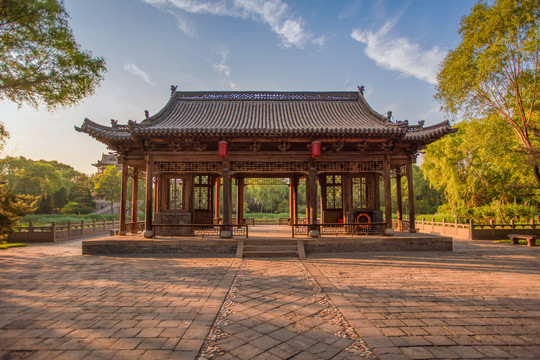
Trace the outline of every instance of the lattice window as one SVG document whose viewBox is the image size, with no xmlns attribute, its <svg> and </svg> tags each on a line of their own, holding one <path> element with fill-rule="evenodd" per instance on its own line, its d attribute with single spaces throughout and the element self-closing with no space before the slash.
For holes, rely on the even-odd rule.
<svg viewBox="0 0 540 360">
<path fill-rule="evenodd" d="M 383 170 L 383 161 L 321 161 L 317 163 L 318 171 L 329 172 L 354 172 L 352 173 L 361 172 L 374 172 Z"/>
<path fill-rule="evenodd" d="M 189 173 L 216 172 L 220 172 L 222 168 L 222 163 L 218 161 L 210 161 L 206 162 L 202 161 L 192 161 L 188 162 L 174 161 L 156 161 L 154 164 L 154 171 L 158 173 L 164 173 L 168 172 L 177 173 Z"/>
<path fill-rule="evenodd" d="M 172 178 L 168 180 L 168 194 L 166 208 L 169 210 L 179 210 L 183 209 L 183 180 L 180 178 Z"/>
<path fill-rule="evenodd" d="M 342 209 L 342 175 L 326 175 L 326 209 L 333 210 Z"/>
<path fill-rule="evenodd" d="M 353 202 L 353 208 L 357 209 L 361 209 L 368 208 L 367 185 L 367 179 L 364 177 L 354 177 L 352 182 Z"/>
<path fill-rule="evenodd" d="M 195 176 L 194 181 L 194 204 L 195 210 L 210 210 L 211 198 L 210 200 L 211 193 L 211 189 L 212 185 L 210 176 L 203 175 L 205 176 Z"/>
<path fill-rule="evenodd" d="M 247 186 L 252 185 L 289 185 L 289 179 L 287 178 L 245 178 L 243 183 Z"/>
<path fill-rule="evenodd" d="M 304 161 L 278 161 L 274 162 L 256 161 L 235 161 L 231 163 L 231 171 L 249 171 L 272 172 L 289 172 L 304 171 L 308 171 L 308 162 Z"/>
</svg>

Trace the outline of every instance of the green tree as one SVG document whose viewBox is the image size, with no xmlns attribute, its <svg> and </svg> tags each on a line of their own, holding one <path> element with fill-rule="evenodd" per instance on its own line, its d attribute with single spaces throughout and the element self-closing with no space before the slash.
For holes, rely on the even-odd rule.
<svg viewBox="0 0 540 360">
<path fill-rule="evenodd" d="M 36 201 L 34 197 L 15 194 L 9 190 L 4 182 L 0 182 L 0 241 L 4 241 L 9 233 L 18 225 L 18 221 L 25 215 L 33 211 Z"/>
<path fill-rule="evenodd" d="M 85 97 L 93 94 L 106 71 L 104 58 L 94 58 L 90 52 L 80 49 L 67 22 L 69 17 L 61 0 L 0 0 L 0 98 L 12 101 L 20 106 L 25 103 L 37 108 L 39 103 L 44 103 L 50 110 L 59 106 L 69 106 L 77 103 Z"/>
<path fill-rule="evenodd" d="M 539 153 L 538 149 L 539 107 L 539 88 L 538 84 L 540 37 L 540 6 L 538 0 L 496 0 L 492 2 L 481 1 L 475 5 L 470 14 L 462 19 L 459 32 L 462 38 L 460 45 L 448 54 L 437 77 L 438 81 L 436 98 L 447 112 L 456 115 L 462 113 L 474 117 L 480 117 L 495 113 L 510 125 L 521 146 L 521 150 L 526 154 L 536 180 L 536 186 L 540 187 Z"/>
<path fill-rule="evenodd" d="M 531 168 L 524 159 L 525 155 L 515 150 L 520 146 L 512 135 L 513 129 L 509 124 L 496 115 L 484 119 L 464 121 L 458 124 L 458 132 L 449 135 L 427 146 L 422 168 L 427 179 L 436 189 L 444 190 L 450 210 L 456 214 L 464 214 L 469 213 L 471 209 L 489 204 L 495 200 L 507 203 L 514 201 L 523 202 L 537 199 L 538 191 L 535 185 L 535 181 Z"/>
<path fill-rule="evenodd" d="M 537 131 L 539 126 L 538 82 L 540 38 L 540 6 L 538 0 L 497 0 L 492 2 L 481 1 L 475 5 L 470 14 L 462 19 L 460 28 L 461 44 L 447 55 L 437 76 L 438 81 L 436 98 L 447 112 L 456 115 L 461 113 L 474 117 L 486 116 L 493 113 L 506 120 L 513 130 L 532 167 L 537 186 L 540 187 L 540 178 Z"/>
<path fill-rule="evenodd" d="M 425 177 L 424 173 L 420 167 L 416 165 L 412 165 L 413 175 L 413 181 L 415 200 L 415 212 L 418 214 L 432 214 L 436 212 L 439 206 L 443 205 L 446 201 L 443 189 L 435 189 Z M 408 213 L 408 184 L 406 176 L 401 176 L 402 190 L 403 215 Z M 397 201 L 394 195 L 392 202 L 392 209 L 397 210 Z M 397 192 L 395 180 L 392 181 L 392 194 L 396 194 Z"/>
<path fill-rule="evenodd" d="M 121 173 L 117 169 L 115 165 L 112 165 L 105 167 L 105 168 L 102 174 L 98 175 L 94 178 L 94 189 L 97 195 L 105 195 L 105 199 L 111 203 L 111 214 L 113 211 L 114 202 L 119 200 L 121 192 Z"/>
<path fill-rule="evenodd" d="M 85 214 L 93 212 L 96 208 L 96 204 L 92 196 L 89 180 L 85 175 L 81 175 L 76 178 L 74 183 L 68 195 L 68 200 L 69 202 L 66 206 L 70 204 L 70 203 L 74 203 L 78 206 L 75 213 L 80 214 Z M 60 212 L 66 213 L 64 209 Z"/>
<path fill-rule="evenodd" d="M 73 198 L 69 198 L 74 186 L 85 187 L 87 195 L 91 197 L 90 190 L 91 186 L 86 175 L 75 170 L 71 166 L 53 161 L 36 161 L 20 157 L 7 157 L 0 160 L 0 180 L 4 180 L 10 191 L 16 194 L 27 195 L 31 195 L 39 198 L 36 212 L 41 213 L 47 213 L 58 212 L 68 201 L 73 201 Z M 85 203 L 79 199 L 74 200 L 82 203 L 87 206 L 96 206 L 89 202 Z M 85 191 L 80 188 L 79 191 Z"/>
</svg>

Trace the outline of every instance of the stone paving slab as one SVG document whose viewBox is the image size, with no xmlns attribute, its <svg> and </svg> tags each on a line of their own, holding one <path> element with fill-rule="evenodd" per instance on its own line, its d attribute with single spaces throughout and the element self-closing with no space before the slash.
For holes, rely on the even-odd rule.
<svg viewBox="0 0 540 360">
<path fill-rule="evenodd" d="M 262 259 L 244 260 L 198 359 L 224 358 L 231 359 L 376 359 L 361 337 L 333 304 L 307 270 L 297 259 Z"/>
<path fill-rule="evenodd" d="M 304 263 L 309 271 L 336 305 L 381 359 L 449 359 L 478 358 L 489 359 L 525 358 L 540 359 L 540 251 L 536 248 L 519 247 L 489 242 L 457 240 L 453 253 L 441 252 L 346 254 L 307 259 Z"/>
<path fill-rule="evenodd" d="M 162 358 L 195 359 L 203 343 L 237 272 L 240 262 L 234 258 L 102 257 L 98 256 L 81 256 L 81 240 L 54 244 L 34 245 L 24 248 L 16 248 L 0 253 L 0 266 L 3 274 L 0 280 L 0 359 L 32 358 L 37 359 L 113 359 Z"/>
<path fill-rule="evenodd" d="M 215 357 L 224 359 L 347 358 L 368 357 L 370 347 L 374 357 L 382 359 L 540 359 L 540 249 L 487 242 L 454 240 L 454 252 L 413 252 L 338 254 L 311 256 L 302 261 L 295 259 L 255 259 L 243 260 L 227 257 L 136 256 L 132 257 L 81 256 L 81 239 L 51 244 L 37 244 L 22 248 L 13 248 L 0 252 L 0 266 L 4 273 L 0 280 L 0 359 L 190 359 Z"/>
</svg>

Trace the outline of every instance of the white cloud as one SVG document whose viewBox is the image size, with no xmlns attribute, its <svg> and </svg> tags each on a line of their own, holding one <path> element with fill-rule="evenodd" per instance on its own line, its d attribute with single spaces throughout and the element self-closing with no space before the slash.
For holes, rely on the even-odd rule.
<svg viewBox="0 0 540 360">
<path fill-rule="evenodd" d="M 295 46 L 302 47 L 306 40 L 312 36 L 305 32 L 302 19 L 292 15 L 286 3 L 281 0 L 142 0 L 145 2 L 162 10 L 170 8 L 188 13 L 197 14 L 207 14 L 257 20 L 267 24 L 273 32 L 277 34 L 281 39 L 283 46 L 288 47 Z M 179 25 L 180 28 L 185 31 L 183 27 Z"/>
<path fill-rule="evenodd" d="M 153 87 L 154 85 L 150 79 L 149 75 L 145 72 L 139 68 L 133 63 L 129 63 L 124 65 L 124 70 L 125 70 L 133 75 L 142 79 L 142 80 L 148 84 Z"/>
<path fill-rule="evenodd" d="M 364 31 L 358 29 L 352 30 L 351 37 L 357 41 L 366 44 L 365 52 L 367 56 L 374 60 L 378 66 L 391 70 L 398 71 L 405 76 L 412 76 L 432 84 L 436 84 L 436 75 L 438 71 L 438 67 L 440 63 L 446 55 L 445 51 L 436 46 L 426 50 L 421 48 L 418 44 L 412 43 L 405 37 L 392 38 L 389 33 L 398 19 L 395 19 L 386 23 L 378 32 Z"/>
<path fill-rule="evenodd" d="M 230 77 L 231 73 L 231 70 L 229 66 L 225 64 L 213 64 L 212 66 L 214 70 L 218 73 L 223 75 L 227 77 Z"/>
<path fill-rule="evenodd" d="M 228 56 L 229 52 L 227 48 L 224 47 L 223 46 L 219 52 L 221 57 L 221 61 L 217 64 L 213 64 L 212 67 L 216 72 L 223 75 L 227 77 L 230 77 L 231 73 L 231 69 L 230 68 L 226 63 Z"/>
</svg>

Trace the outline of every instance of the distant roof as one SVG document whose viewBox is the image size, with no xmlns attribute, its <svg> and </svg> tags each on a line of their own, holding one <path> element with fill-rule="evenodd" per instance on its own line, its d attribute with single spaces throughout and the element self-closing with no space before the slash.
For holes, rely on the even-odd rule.
<svg viewBox="0 0 540 360">
<path fill-rule="evenodd" d="M 414 142 L 441 137 L 452 130 L 447 121 L 426 132 L 421 126 L 408 126 L 407 122 L 393 123 L 389 118 L 374 111 L 365 100 L 362 92 L 353 92 L 174 92 L 169 101 L 160 112 L 139 122 L 129 121 L 127 125 L 118 125 L 115 120 L 110 127 L 97 124 L 87 119 L 78 130 L 87 133 L 100 141 L 108 144 L 130 142 L 134 139 L 177 136 L 248 137 L 267 137 L 286 136 L 312 138 L 347 137 L 351 138 L 390 137 Z"/>
</svg>

